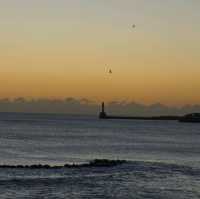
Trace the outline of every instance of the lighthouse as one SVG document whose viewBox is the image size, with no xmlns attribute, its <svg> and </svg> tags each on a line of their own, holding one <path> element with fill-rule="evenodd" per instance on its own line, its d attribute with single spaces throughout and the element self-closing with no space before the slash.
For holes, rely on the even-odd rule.
<svg viewBox="0 0 200 199">
<path fill-rule="evenodd" d="M 101 119 L 105 119 L 107 116 L 105 110 L 105 104 L 106 103 L 102 102 L 101 107 L 101 111 L 99 115 L 100 120 Z"/>
</svg>

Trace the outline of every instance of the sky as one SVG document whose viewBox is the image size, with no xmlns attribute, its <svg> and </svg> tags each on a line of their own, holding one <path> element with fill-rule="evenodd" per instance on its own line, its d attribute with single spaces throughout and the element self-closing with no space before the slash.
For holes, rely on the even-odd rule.
<svg viewBox="0 0 200 199">
<path fill-rule="evenodd" d="M 38 98 L 63 99 L 67 97 L 86 98 L 97 101 L 127 100 L 147 104 L 159 102 L 168 105 L 200 104 L 200 77 L 200 22 L 200 0 L 194 0 L 91 0 L 0 0 L 0 98 L 15 98 L 19 97 L 32 98 Z M 107 73 L 111 67 L 113 74 Z M 132 28 L 133 23 L 136 27 Z"/>
</svg>

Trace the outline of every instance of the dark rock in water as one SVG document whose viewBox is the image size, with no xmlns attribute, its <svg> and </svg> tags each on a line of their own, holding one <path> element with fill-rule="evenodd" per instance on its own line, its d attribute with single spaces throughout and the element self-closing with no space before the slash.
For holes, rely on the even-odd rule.
<svg viewBox="0 0 200 199">
<path fill-rule="evenodd" d="M 96 159 L 92 161 L 89 163 L 89 166 L 101 167 L 116 166 L 127 162 L 124 160 L 115 160 L 101 159 Z"/>
<path fill-rule="evenodd" d="M 33 165 L 29 166 L 29 168 L 34 169 L 48 169 L 52 167 L 49 165 L 44 165 L 38 164 L 40 165 Z"/>
<path fill-rule="evenodd" d="M 100 159 L 96 159 L 94 160 L 89 162 L 89 163 L 78 165 L 75 164 L 71 165 L 67 164 L 63 166 L 69 168 L 75 168 L 79 167 L 77 168 L 88 167 L 111 167 L 115 166 L 120 165 L 127 162 L 128 161 L 122 160 L 116 160 Z"/>
<path fill-rule="evenodd" d="M 66 164 L 63 166 L 54 166 L 38 164 L 30 165 L 0 165 L 0 168 L 4 168 L 21 169 L 54 169 L 71 168 L 77 168 L 94 167 L 111 167 L 115 166 L 120 165 L 127 162 L 128 161 L 122 160 L 116 160 L 100 159 L 96 159 L 92 161 L 91 161 L 88 163 L 77 165 L 79 164 Z"/>
<path fill-rule="evenodd" d="M 24 166 L 22 165 L 17 165 L 16 168 L 24 168 Z"/>
<path fill-rule="evenodd" d="M 51 165 L 45 165 L 37 164 L 39 165 L 33 164 L 35 165 L 0 165 L 0 168 L 5 168 L 20 169 L 48 169 L 55 168 L 50 166 Z M 64 166 L 59 166 L 56 168 L 61 168 Z"/>
</svg>

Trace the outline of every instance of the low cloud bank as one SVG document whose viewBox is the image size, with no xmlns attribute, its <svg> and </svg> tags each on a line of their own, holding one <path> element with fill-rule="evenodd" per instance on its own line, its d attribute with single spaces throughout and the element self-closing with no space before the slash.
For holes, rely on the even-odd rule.
<svg viewBox="0 0 200 199">
<path fill-rule="evenodd" d="M 18 98 L 13 100 L 7 99 L 0 99 L 0 112 L 18 112 L 41 113 L 65 113 L 69 114 L 88 115 L 97 115 L 100 110 L 100 104 L 94 102 L 87 99 L 83 99 L 67 98 L 63 100 L 43 99 L 34 99 L 28 100 L 24 98 Z M 169 115 L 183 115 L 189 113 L 196 112 L 200 112 L 200 105 L 186 105 L 180 108 L 176 107 L 170 107 L 165 105 L 159 104 L 146 105 L 138 103 L 132 102 L 120 102 L 114 101 L 106 104 L 106 111 L 110 114 L 126 115 L 139 116 L 146 116 Z"/>
</svg>

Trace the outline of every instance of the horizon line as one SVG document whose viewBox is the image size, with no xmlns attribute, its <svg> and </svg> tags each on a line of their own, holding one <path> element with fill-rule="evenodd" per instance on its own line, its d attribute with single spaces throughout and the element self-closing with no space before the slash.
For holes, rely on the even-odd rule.
<svg viewBox="0 0 200 199">
<path fill-rule="evenodd" d="M 134 104 L 136 105 L 140 105 L 149 107 L 154 106 L 162 106 L 172 108 L 180 108 L 192 106 L 192 107 L 196 106 L 200 106 L 200 102 L 198 103 L 186 103 L 178 105 L 177 104 L 171 105 L 157 101 L 158 102 L 149 103 L 141 102 L 134 100 L 115 99 L 111 100 L 93 100 L 89 98 L 79 97 L 67 97 L 63 98 L 55 97 L 0 97 L 0 103 L 4 102 L 11 103 L 19 102 L 24 103 L 29 102 L 27 103 L 34 102 L 32 103 L 43 102 L 49 102 L 53 103 L 58 102 L 62 103 L 71 102 L 79 102 L 80 104 L 87 105 L 99 105 L 103 102 L 105 102 L 106 105 L 122 105 L 122 106 Z"/>
</svg>

